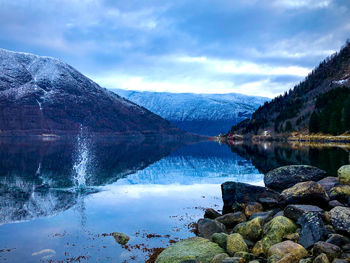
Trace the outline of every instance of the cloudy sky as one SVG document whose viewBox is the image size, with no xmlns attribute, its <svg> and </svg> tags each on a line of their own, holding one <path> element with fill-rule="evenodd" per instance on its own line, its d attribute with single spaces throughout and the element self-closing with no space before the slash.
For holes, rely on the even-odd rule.
<svg viewBox="0 0 350 263">
<path fill-rule="evenodd" d="M 11 50 L 27 52 L 56 57 L 70 64 L 102 86 L 109 88 L 179 92 L 222 93 L 234 92 L 272 97 L 287 90 L 303 79 L 321 60 L 338 50 L 350 36 L 350 0 L 167 0 L 32 0 L 0 0 L 0 47 Z"/>
</svg>

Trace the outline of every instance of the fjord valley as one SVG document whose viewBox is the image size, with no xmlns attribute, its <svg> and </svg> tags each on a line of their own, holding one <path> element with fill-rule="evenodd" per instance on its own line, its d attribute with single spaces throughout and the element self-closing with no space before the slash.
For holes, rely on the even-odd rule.
<svg viewBox="0 0 350 263">
<path fill-rule="evenodd" d="M 350 130 L 350 43 L 348 40 L 340 51 L 327 58 L 323 61 L 307 76 L 305 80 L 298 84 L 292 89 L 277 97 L 261 106 L 253 113 L 251 118 L 245 120 L 231 128 L 230 133 L 234 133 L 260 135 L 264 134 L 275 135 L 289 134 L 295 132 L 302 134 L 313 134 L 336 135 L 347 134 Z"/>
</svg>

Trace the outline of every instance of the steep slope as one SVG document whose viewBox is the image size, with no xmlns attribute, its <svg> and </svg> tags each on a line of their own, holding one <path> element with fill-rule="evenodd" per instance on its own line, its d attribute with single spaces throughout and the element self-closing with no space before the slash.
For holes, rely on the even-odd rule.
<svg viewBox="0 0 350 263">
<path fill-rule="evenodd" d="M 220 133 L 226 133 L 231 127 L 233 123 L 237 123 L 247 118 L 263 103 L 268 100 L 268 98 L 248 96 L 234 93 L 230 94 L 203 94 L 181 93 L 153 92 L 142 92 L 117 89 L 112 90 L 119 95 L 128 99 L 139 105 L 140 105 L 168 120 L 180 128 L 190 132 L 207 135 L 216 135 Z"/>
<path fill-rule="evenodd" d="M 253 113 L 251 119 L 243 121 L 232 127 L 230 133 L 253 134 L 260 134 L 267 131 L 273 135 L 287 133 L 294 131 L 305 133 L 323 133 L 336 135 L 341 134 L 350 130 L 350 42 L 348 41 L 340 51 L 325 60 L 307 76 L 305 80 L 283 95 L 276 98 L 260 107 L 257 111 Z"/>
<path fill-rule="evenodd" d="M 158 134 L 162 133 L 171 134 L 181 132 L 167 121 L 145 109 L 102 88 L 70 66 L 54 58 L 42 57 L 30 54 L 18 53 L 0 49 L 0 135 L 45 134 L 62 134 L 77 133 L 82 126 L 92 132 L 98 133 L 131 134 Z"/>
</svg>

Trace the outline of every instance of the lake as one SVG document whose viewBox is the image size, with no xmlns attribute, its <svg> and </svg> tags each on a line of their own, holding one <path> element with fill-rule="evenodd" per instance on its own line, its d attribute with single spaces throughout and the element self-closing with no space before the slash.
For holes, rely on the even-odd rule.
<svg viewBox="0 0 350 263">
<path fill-rule="evenodd" d="M 81 135 L 76 138 L 64 140 L 54 140 L 48 137 L 44 140 L 18 139 L 0 139 L 0 262 L 145 262 L 157 247 L 164 247 L 180 239 L 194 236 L 192 223 L 203 217 L 204 209 L 210 207 L 220 210 L 222 205 L 220 184 L 226 181 L 237 181 L 263 186 L 263 174 L 272 169 L 283 165 L 294 164 L 310 164 L 324 169 L 331 175 L 336 175 L 336 171 L 341 165 L 349 163 L 349 148 L 342 146 L 330 146 L 275 143 L 221 145 L 215 142 L 188 143 L 150 138 L 146 140 L 134 139 L 91 138 Z M 127 246 L 120 246 L 109 233 L 121 232 L 131 236 Z"/>
</svg>

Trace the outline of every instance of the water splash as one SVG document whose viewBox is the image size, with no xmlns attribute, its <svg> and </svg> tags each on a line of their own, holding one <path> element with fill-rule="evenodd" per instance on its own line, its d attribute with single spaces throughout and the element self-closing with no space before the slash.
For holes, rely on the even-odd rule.
<svg viewBox="0 0 350 263">
<path fill-rule="evenodd" d="M 76 158 L 75 162 L 73 166 L 73 178 L 74 184 L 76 188 L 84 188 L 86 187 L 87 179 L 87 172 L 90 159 L 88 145 L 88 139 L 84 132 L 83 128 L 81 126 L 80 131 L 80 132 L 77 138 L 77 143 Z"/>
</svg>

